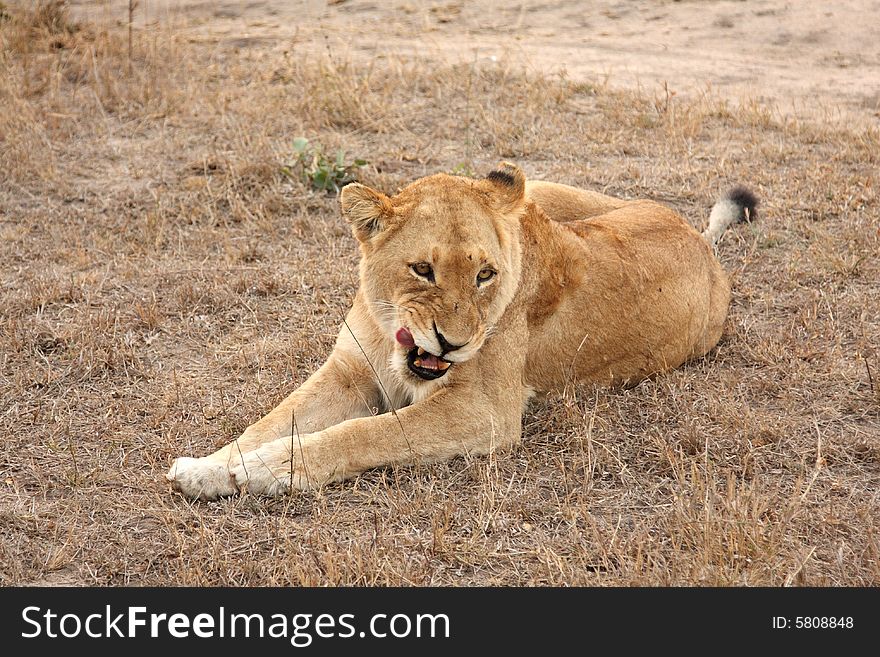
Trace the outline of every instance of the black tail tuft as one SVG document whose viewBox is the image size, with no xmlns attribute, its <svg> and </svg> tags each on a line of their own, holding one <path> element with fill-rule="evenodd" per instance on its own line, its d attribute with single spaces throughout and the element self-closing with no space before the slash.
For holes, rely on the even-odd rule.
<svg viewBox="0 0 880 657">
<path fill-rule="evenodd" d="M 738 205 L 740 209 L 740 214 L 737 220 L 739 222 L 750 222 L 755 220 L 757 216 L 756 210 L 759 200 L 755 194 L 750 190 L 741 186 L 737 186 L 727 193 L 726 198 Z"/>
<path fill-rule="evenodd" d="M 502 170 L 493 170 L 486 176 L 488 180 L 510 187 L 515 186 L 515 179 L 513 175 L 506 171 Z"/>
</svg>

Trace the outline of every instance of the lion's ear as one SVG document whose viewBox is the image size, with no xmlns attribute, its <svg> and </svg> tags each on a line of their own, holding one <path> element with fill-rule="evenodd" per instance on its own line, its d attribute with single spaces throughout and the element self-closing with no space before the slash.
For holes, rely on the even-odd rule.
<svg viewBox="0 0 880 657">
<path fill-rule="evenodd" d="M 494 194 L 501 202 L 502 209 L 506 211 L 513 211 L 523 203 L 525 195 L 525 184 L 526 180 L 524 172 L 514 164 L 507 162 L 501 162 L 498 167 L 487 175 L 486 180 L 491 183 Z"/>
<path fill-rule="evenodd" d="M 380 232 L 384 230 L 393 214 L 393 209 L 389 198 L 384 194 L 359 183 L 352 183 L 347 185 L 342 189 L 340 198 L 342 214 L 351 225 L 354 235 L 360 242 L 364 243 Z"/>
</svg>

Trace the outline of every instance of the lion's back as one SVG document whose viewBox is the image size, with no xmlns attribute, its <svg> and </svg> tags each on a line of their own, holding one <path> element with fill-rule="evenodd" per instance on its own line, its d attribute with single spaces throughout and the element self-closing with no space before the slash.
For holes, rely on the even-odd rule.
<svg viewBox="0 0 880 657">
<path fill-rule="evenodd" d="M 729 299 L 728 279 L 706 241 L 675 212 L 655 202 L 630 202 L 607 213 L 561 224 L 539 214 L 524 223 L 535 234 L 530 242 L 534 289 L 530 311 L 530 342 L 527 378 L 537 389 L 557 389 L 576 381 L 613 384 L 637 381 L 658 372 L 674 368 L 693 357 L 703 355 L 719 341 Z"/>
</svg>

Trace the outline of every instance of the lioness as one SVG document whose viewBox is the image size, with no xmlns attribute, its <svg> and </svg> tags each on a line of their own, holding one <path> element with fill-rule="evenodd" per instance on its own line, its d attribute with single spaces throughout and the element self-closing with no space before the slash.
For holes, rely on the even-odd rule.
<svg viewBox="0 0 880 657">
<path fill-rule="evenodd" d="M 703 237 L 668 207 L 649 201 L 626 201 L 558 184 L 527 180 L 519 168 L 505 163 L 481 180 L 438 174 L 416 181 L 392 197 L 355 182 L 342 189 L 341 208 L 360 245 L 359 289 L 327 362 L 281 404 L 228 445 L 206 458 L 177 458 L 166 475 L 176 489 L 189 497 L 211 499 L 241 491 L 272 495 L 346 479 L 378 466 L 440 460 L 463 454 L 482 454 L 520 440 L 524 405 L 535 392 L 556 390 L 573 381 L 628 385 L 706 354 L 719 340 L 729 303 L 730 285 L 711 248 L 727 227 L 753 213 L 756 200 L 747 190 L 735 190 L 714 205 Z"/>
</svg>

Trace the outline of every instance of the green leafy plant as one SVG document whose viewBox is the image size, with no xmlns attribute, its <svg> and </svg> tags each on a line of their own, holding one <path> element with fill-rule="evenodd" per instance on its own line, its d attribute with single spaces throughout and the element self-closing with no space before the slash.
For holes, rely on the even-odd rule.
<svg viewBox="0 0 880 657">
<path fill-rule="evenodd" d="M 299 178 L 316 189 L 331 192 L 338 192 L 341 187 L 356 180 L 357 174 L 360 168 L 368 163 L 365 159 L 356 159 L 346 164 L 346 154 L 344 150 L 339 150 L 334 157 L 329 157 L 319 144 L 312 144 L 308 139 L 300 137 L 293 141 L 294 161 L 289 165 L 283 166 L 281 170 L 286 175 L 292 178 Z"/>
<path fill-rule="evenodd" d="M 449 172 L 452 175 L 467 177 L 473 178 L 476 177 L 476 173 L 472 166 L 470 162 L 467 161 L 456 164 Z"/>
</svg>

